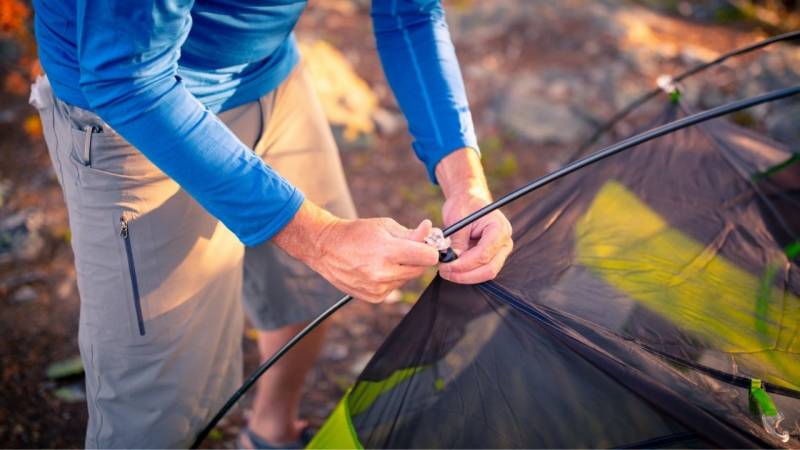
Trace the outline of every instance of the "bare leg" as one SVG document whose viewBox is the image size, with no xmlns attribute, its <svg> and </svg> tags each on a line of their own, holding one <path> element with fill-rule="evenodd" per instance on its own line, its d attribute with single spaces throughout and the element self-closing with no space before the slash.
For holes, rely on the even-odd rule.
<svg viewBox="0 0 800 450">
<path fill-rule="evenodd" d="M 298 419 L 300 397 L 305 378 L 315 363 L 321 349 L 327 329 L 327 324 L 323 324 L 303 339 L 263 376 L 257 384 L 251 417 L 249 419 L 249 428 L 257 435 L 274 444 L 290 443 L 297 440 L 305 424 Z M 262 363 L 305 326 L 305 324 L 297 324 L 274 330 L 259 332 L 258 341 L 260 355 Z"/>
</svg>

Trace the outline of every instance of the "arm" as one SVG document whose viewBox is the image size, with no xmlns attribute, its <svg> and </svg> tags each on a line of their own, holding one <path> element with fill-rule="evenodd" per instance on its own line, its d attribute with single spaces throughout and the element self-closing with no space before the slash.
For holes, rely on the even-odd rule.
<svg viewBox="0 0 800 450">
<path fill-rule="evenodd" d="M 439 161 L 452 152 L 467 147 L 479 151 L 461 74 L 455 52 L 444 17 L 444 12 L 438 0 L 372 0 L 372 16 L 378 52 L 388 81 L 409 124 L 410 131 L 414 138 L 413 147 L 416 154 L 425 165 L 432 181 L 437 182 L 435 169 Z"/>
<path fill-rule="evenodd" d="M 443 209 L 444 225 L 449 225 L 490 202 L 491 197 L 480 162 L 476 136 L 457 59 L 439 0 L 373 0 L 372 15 L 377 45 L 387 79 L 409 124 L 409 129 L 414 138 L 413 148 L 418 157 L 425 163 L 432 182 L 441 184 L 446 200 Z M 479 220 L 453 236 L 453 247 L 460 256 L 457 261 L 439 266 L 441 276 L 452 281 L 462 283 L 477 283 L 494 278 L 502 267 L 513 246 L 511 239 L 511 225 L 502 213 L 497 211 Z"/>
<path fill-rule="evenodd" d="M 188 92 L 176 76 L 179 49 L 189 30 L 192 1 L 160 0 L 145 3 L 123 0 L 77 0 L 78 51 L 81 74 L 80 85 L 91 108 L 113 128 L 165 173 L 176 181 L 210 213 L 219 219 L 247 245 L 255 245 L 270 238 L 290 220 L 303 202 L 302 194 L 269 167 L 237 138 L 221 121 Z"/>
<path fill-rule="evenodd" d="M 284 251 L 306 263 L 342 290 L 362 299 L 379 302 L 391 291 L 437 262 L 437 251 L 421 242 L 430 229 L 430 222 L 424 222 L 415 230 L 408 230 L 390 219 L 343 221 L 302 198 L 302 194 L 268 166 L 237 138 L 221 121 L 194 98 L 176 77 L 179 48 L 189 30 L 191 1 L 159 0 L 144 3 L 126 0 L 78 0 L 78 49 L 81 72 L 81 87 L 92 109 L 122 136 L 164 172 L 176 181 L 213 215 L 219 219 L 247 245 L 254 245 L 271 238 Z"/>
</svg>

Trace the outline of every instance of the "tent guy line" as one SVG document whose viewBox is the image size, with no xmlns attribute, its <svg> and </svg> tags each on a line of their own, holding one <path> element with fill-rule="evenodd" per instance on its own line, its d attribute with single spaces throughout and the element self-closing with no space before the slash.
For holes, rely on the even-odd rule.
<svg viewBox="0 0 800 450">
<path fill-rule="evenodd" d="M 648 141 L 652 140 L 678 130 L 685 128 L 728 114 L 762 104 L 800 94 L 800 86 L 794 86 L 769 92 L 764 94 L 730 103 L 685 117 L 628 138 L 573 162 L 557 170 L 539 178 L 506 195 L 444 229 L 443 236 L 447 237 L 462 229 L 474 221 L 532 192 L 582 168 Z M 285 344 L 257 369 L 229 399 L 197 436 L 191 447 L 198 448 L 211 431 L 244 394 L 256 383 L 258 379 L 298 342 L 325 320 L 354 298 L 349 295 L 345 295 L 311 322 Z"/>
</svg>

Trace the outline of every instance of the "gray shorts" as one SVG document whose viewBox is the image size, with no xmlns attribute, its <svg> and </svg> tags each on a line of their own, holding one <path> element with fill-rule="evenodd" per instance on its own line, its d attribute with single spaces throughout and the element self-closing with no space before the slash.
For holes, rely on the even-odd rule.
<svg viewBox="0 0 800 450">
<path fill-rule="evenodd" d="M 307 321 L 338 299 L 338 292 L 306 266 L 290 258 L 269 243 L 246 249 L 226 227 L 207 213 L 190 196 L 94 114 L 55 99 L 46 79 L 40 79 L 32 88 L 32 102 L 39 111 L 50 156 L 63 189 L 68 211 L 81 302 L 79 344 L 85 368 L 89 417 L 85 446 L 95 448 L 170 448 L 186 446 L 241 382 L 242 303 L 255 326 L 264 330 Z M 264 160 L 303 191 L 307 198 L 343 217 L 356 217 L 336 146 L 319 102 L 301 65 L 280 86 L 263 98 L 220 114 L 220 119 Z"/>
</svg>

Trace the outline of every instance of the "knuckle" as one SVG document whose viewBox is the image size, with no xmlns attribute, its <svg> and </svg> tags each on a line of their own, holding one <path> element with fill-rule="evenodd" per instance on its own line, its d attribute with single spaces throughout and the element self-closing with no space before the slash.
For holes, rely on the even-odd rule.
<svg viewBox="0 0 800 450">
<path fill-rule="evenodd" d="M 445 272 L 447 273 L 442 274 L 442 278 L 455 283 L 459 283 L 460 282 L 460 278 L 459 274 L 450 272 Z"/>
<path fill-rule="evenodd" d="M 389 275 L 386 271 L 382 270 L 378 270 L 373 273 L 372 278 L 375 282 L 380 283 L 384 283 L 390 280 L 390 276 Z"/>
<path fill-rule="evenodd" d="M 376 283 L 367 288 L 369 294 L 375 297 L 379 297 L 381 295 L 385 292 L 385 288 L 381 285 Z"/>
<path fill-rule="evenodd" d="M 362 298 L 368 302 L 370 303 L 377 304 L 382 302 L 382 300 L 380 297 L 373 295 L 366 295 Z"/>
<path fill-rule="evenodd" d="M 482 252 L 482 253 L 478 255 L 477 261 L 481 266 L 489 264 L 492 260 L 493 255 L 491 253 L 487 252 Z"/>
</svg>

